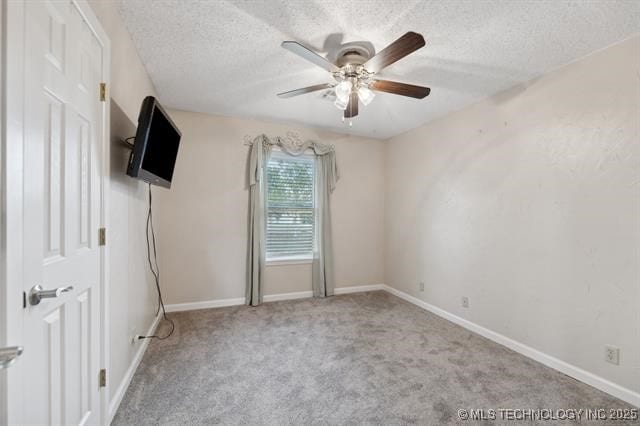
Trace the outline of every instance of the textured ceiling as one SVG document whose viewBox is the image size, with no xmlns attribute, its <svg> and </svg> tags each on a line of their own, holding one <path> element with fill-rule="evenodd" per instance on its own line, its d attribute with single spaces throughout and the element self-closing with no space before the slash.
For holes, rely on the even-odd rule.
<svg viewBox="0 0 640 426">
<path fill-rule="evenodd" d="M 273 120 L 377 138 L 391 137 L 503 90 L 517 85 L 640 32 L 640 1 L 594 0 L 571 1 L 551 0 L 498 0 L 366 1 L 323 0 L 205 1 L 123 0 L 120 10 L 163 104 L 172 108 L 223 115 Z M 381 72 L 380 77 L 432 87 L 431 95 L 421 101 L 380 92 L 369 106 L 361 108 L 352 128 L 340 122 L 341 112 L 318 92 L 287 99 L 277 99 L 276 93 L 329 81 L 327 72 L 280 47 L 282 40 L 296 40 L 328 57 L 344 42 L 371 41 L 377 52 L 407 31 L 415 31 L 424 35 L 428 45 Z"/>
</svg>

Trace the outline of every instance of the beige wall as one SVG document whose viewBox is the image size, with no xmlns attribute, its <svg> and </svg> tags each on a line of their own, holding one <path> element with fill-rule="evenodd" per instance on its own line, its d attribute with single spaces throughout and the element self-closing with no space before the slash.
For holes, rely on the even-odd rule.
<svg viewBox="0 0 640 426">
<path fill-rule="evenodd" d="M 118 2 L 105 0 L 89 2 L 111 41 L 111 84 L 108 90 L 112 105 L 111 111 L 112 129 L 110 194 L 109 199 L 109 228 L 107 232 L 110 260 L 109 270 L 110 318 L 110 362 L 108 373 L 111 400 L 122 381 L 141 343 L 132 344 L 132 337 L 136 334 L 146 334 L 155 316 L 155 305 L 157 298 L 151 275 L 148 271 L 146 255 L 145 228 L 147 195 L 145 185 L 124 175 L 128 152 L 117 140 L 119 133 L 135 130 L 139 108 L 143 98 L 148 95 L 155 95 L 155 91 L 130 37 L 117 10 Z"/>
<path fill-rule="evenodd" d="M 335 145 L 341 177 L 332 196 L 332 221 L 334 236 L 334 252 L 337 287 L 383 283 L 383 142 L 379 141 L 256 121 L 227 118 L 172 110 L 171 115 L 183 134 L 171 190 L 157 189 L 162 235 L 160 242 L 160 262 L 165 300 L 168 304 L 245 297 L 245 279 L 248 193 L 245 186 L 248 147 L 244 145 L 244 135 L 285 135 L 289 131 L 296 131 L 302 138 Z M 307 265 L 268 266 L 266 276 L 265 295 L 311 290 L 311 267 Z"/>
<path fill-rule="evenodd" d="M 386 284 L 459 316 L 637 392 L 640 388 L 640 91 L 640 38 L 633 38 L 535 80 L 390 140 L 386 146 L 387 176 L 385 194 Z M 621 347 L 620 367 L 604 362 L 604 344 Z M 461 296 L 470 297 L 470 309 L 461 308 Z M 417 290 L 420 280 L 427 284 L 424 293 Z"/>
</svg>

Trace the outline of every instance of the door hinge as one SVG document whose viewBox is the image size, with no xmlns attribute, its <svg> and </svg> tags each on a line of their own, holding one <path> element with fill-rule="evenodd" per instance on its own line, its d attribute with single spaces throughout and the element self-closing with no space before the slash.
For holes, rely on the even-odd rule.
<svg viewBox="0 0 640 426">
<path fill-rule="evenodd" d="M 23 309 L 26 309 L 27 307 L 27 295 L 25 291 L 24 290 L 22 296 L 22 301 Z"/>
<path fill-rule="evenodd" d="M 106 244 L 106 228 L 99 228 L 99 246 L 105 246 Z"/>
<path fill-rule="evenodd" d="M 106 100 L 106 83 L 102 82 L 101 84 L 100 82 L 100 101 L 105 102 Z"/>
<path fill-rule="evenodd" d="M 106 369 L 101 369 L 99 372 L 99 387 L 106 387 Z"/>
</svg>

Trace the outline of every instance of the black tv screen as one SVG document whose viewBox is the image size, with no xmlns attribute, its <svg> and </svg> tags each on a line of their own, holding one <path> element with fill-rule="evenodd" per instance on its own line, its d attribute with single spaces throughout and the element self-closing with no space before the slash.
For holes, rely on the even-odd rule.
<svg viewBox="0 0 640 426">
<path fill-rule="evenodd" d="M 127 171 L 128 175 L 158 186 L 170 188 L 181 137 L 181 133 L 169 116 L 154 97 L 148 96 L 143 101 L 138 120 L 138 125 L 133 148 L 131 153 Z"/>
</svg>

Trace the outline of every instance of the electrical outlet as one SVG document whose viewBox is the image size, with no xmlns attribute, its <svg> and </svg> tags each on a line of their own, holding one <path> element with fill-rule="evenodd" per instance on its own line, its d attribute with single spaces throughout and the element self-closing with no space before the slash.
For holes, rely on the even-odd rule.
<svg viewBox="0 0 640 426">
<path fill-rule="evenodd" d="M 464 295 L 461 299 L 461 303 L 463 308 L 469 308 L 469 298 L 465 296 Z"/>
<path fill-rule="evenodd" d="M 419 285 L 419 290 L 423 292 L 425 290 L 425 286 L 424 282 L 420 282 Z"/>
<path fill-rule="evenodd" d="M 617 347 L 606 345 L 605 348 L 605 361 L 615 365 L 619 365 L 620 349 Z"/>
</svg>

